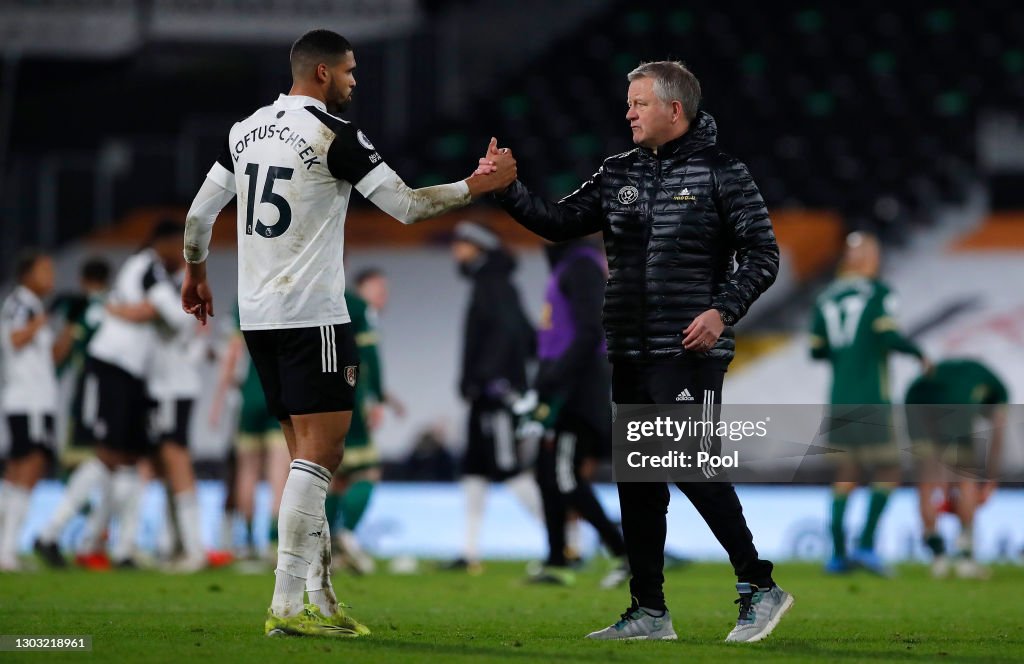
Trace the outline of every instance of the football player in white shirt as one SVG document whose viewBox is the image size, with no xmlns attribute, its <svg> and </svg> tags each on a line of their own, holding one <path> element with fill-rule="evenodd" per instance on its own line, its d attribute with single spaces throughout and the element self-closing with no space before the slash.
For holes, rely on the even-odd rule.
<svg viewBox="0 0 1024 664">
<path fill-rule="evenodd" d="M 168 489 L 169 506 L 168 515 L 172 517 L 174 526 L 183 546 L 185 556 L 177 562 L 176 571 L 183 572 L 198 571 L 206 566 L 207 560 L 200 533 L 200 521 L 194 469 L 189 449 L 189 433 L 193 406 L 202 389 L 200 370 L 207 348 L 205 340 L 198 335 L 198 322 L 179 308 L 176 314 L 178 319 L 173 326 L 160 324 L 161 331 L 147 379 L 148 390 L 156 405 L 153 413 L 152 426 L 160 470 Z M 179 252 L 173 264 L 164 264 L 180 289 L 183 264 Z"/>
<path fill-rule="evenodd" d="M 37 541 L 35 550 L 50 566 L 63 567 L 64 562 L 57 547 L 57 541 L 64 527 L 90 498 L 97 486 L 103 490 L 98 510 L 111 510 L 121 524 L 111 554 L 116 565 L 134 567 L 135 531 L 142 487 L 136 465 L 139 459 L 152 451 L 149 430 L 150 401 L 145 379 L 156 350 L 160 326 L 179 327 L 184 320 L 179 315 L 178 293 L 164 266 L 175 263 L 180 252 L 181 223 L 164 221 L 156 226 L 145 248 L 129 257 L 119 271 L 108 299 L 107 314 L 88 346 L 80 399 L 75 414 L 75 432 L 79 439 L 95 443 L 95 457 L 82 463 L 69 480 L 65 493 Z"/>
<path fill-rule="evenodd" d="M 32 490 L 55 458 L 55 419 L 58 402 L 58 389 L 55 365 L 70 351 L 73 340 L 70 327 L 65 327 L 58 338 L 49 327 L 42 299 L 51 293 L 54 285 L 54 266 L 51 257 L 31 250 L 18 257 L 16 264 L 17 286 L 4 302 L 0 313 L 0 408 L 5 413 L 11 445 L 3 480 L 0 484 L 0 571 L 18 570 L 17 550 L 18 540 L 27 511 Z"/>
<path fill-rule="evenodd" d="M 344 299 L 343 238 L 345 216 L 353 188 L 400 222 L 413 223 L 468 204 L 474 197 L 507 187 L 515 177 L 514 170 L 497 177 L 474 174 L 461 182 L 411 190 L 381 157 L 364 133 L 335 115 L 349 104 L 354 86 L 356 61 L 350 43 L 335 32 L 320 29 L 308 32 L 293 44 L 290 57 L 293 83 L 290 92 L 232 127 L 224 150 L 208 174 L 188 213 L 184 254 L 189 264 L 182 292 L 182 307 L 203 321 L 214 311 L 205 265 L 212 226 L 218 213 L 238 192 L 238 299 L 241 327 L 270 408 L 282 424 L 293 460 L 281 502 L 275 590 L 265 626 L 265 633 L 351 637 L 370 633 L 368 629 L 340 611 L 330 580 L 330 536 L 323 510 L 329 483 L 342 458 L 345 435 L 350 423 L 359 362 Z M 303 602 L 303 588 L 309 592 L 310 605 Z"/>
</svg>

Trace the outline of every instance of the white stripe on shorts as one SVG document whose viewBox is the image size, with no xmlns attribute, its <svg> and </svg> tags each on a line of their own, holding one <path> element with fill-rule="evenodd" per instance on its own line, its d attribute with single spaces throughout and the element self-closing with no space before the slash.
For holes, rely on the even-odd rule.
<svg viewBox="0 0 1024 664">
<path fill-rule="evenodd" d="M 321 339 L 321 359 L 322 373 L 327 373 L 327 348 L 326 339 L 325 326 L 320 326 L 319 328 Z"/>
<path fill-rule="evenodd" d="M 338 372 L 337 359 L 337 355 L 335 333 L 335 327 L 329 324 L 328 329 L 330 348 L 329 370 L 334 373 Z"/>
</svg>

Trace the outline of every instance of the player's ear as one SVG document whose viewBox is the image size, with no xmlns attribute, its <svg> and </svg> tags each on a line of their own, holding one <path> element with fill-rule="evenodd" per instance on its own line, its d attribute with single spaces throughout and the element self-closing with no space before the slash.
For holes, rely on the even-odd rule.
<svg viewBox="0 0 1024 664">
<path fill-rule="evenodd" d="M 322 83 L 327 83 L 330 79 L 330 72 L 328 66 L 324 63 L 319 63 L 316 68 L 316 76 L 317 82 Z"/>
</svg>

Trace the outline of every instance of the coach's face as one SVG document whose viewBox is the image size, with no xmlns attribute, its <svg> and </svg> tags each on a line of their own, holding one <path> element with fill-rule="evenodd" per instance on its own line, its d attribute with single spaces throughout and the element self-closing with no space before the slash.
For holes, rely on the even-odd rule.
<svg viewBox="0 0 1024 664">
<path fill-rule="evenodd" d="M 354 73 L 356 63 L 353 51 L 347 51 L 336 65 L 326 68 L 327 81 L 326 82 L 325 101 L 328 111 L 335 114 L 345 110 L 352 101 L 352 92 L 356 84 Z"/>
<path fill-rule="evenodd" d="M 687 126 L 680 102 L 666 102 L 657 97 L 654 90 L 654 79 L 643 77 L 635 80 L 630 83 L 627 95 L 627 110 L 626 118 L 629 123 L 634 143 L 651 150 L 685 133 Z"/>
</svg>

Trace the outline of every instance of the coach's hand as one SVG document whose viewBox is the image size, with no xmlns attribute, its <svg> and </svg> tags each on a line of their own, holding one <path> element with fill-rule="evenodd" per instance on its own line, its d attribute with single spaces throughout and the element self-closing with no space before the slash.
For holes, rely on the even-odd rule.
<svg viewBox="0 0 1024 664">
<path fill-rule="evenodd" d="M 720 314 L 716 309 L 709 309 L 694 319 L 688 327 L 683 330 L 684 337 L 682 343 L 685 349 L 693 351 L 706 353 L 712 349 L 723 331 L 725 327 Z"/>
<path fill-rule="evenodd" d="M 206 263 L 188 263 L 182 288 L 182 304 L 184 311 L 196 317 L 204 326 L 207 321 L 207 316 L 214 316 L 212 292 L 207 282 L 206 275 Z"/>
</svg>

